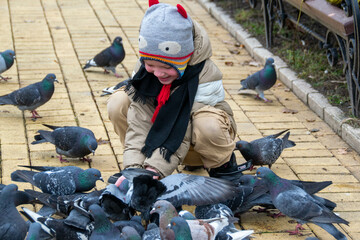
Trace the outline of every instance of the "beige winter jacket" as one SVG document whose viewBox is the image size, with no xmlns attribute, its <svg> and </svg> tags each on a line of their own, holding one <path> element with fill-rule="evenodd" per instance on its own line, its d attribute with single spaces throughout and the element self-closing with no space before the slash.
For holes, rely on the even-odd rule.
<svg viewBox="0 0 360 240">
<path fill-rule="evenodd" d="M 151 159 L 147 159 L 141 152 L 143 146 L 148 133 L 152 125 L 151 121 L 150 121 L 154 111 L 154 107 L 150 105 L 132 101 L 132 98 L 131 101 L 127 116 L 128 126 L 125 139 L 125 145 L 123 161 L 125 167 L 136 166 L 140 165 L 145 167 L 151 163 L 151 166 L 158 170 L 164 175 L 169 175 L 184 159 L 187 154 L 191 144 L 191 119 L 189 119 L 189 124 L 186 134 L 182 143 L 176 152 L 172 155 L 170 164 L 164 160 L 158 149 L 153 152 Z M 210 82 L 220 82 L 220 86 L 219 91 L 224 91 L 221 83 L 222 75 L 221 71 L 218 68 L 210 59 L 212 52 L 210 41 L 206 32 L 198 23 L 193 20 L 194 28 L 194 52 L 188 65 L 194 65 L 206 60 L 205 64 L 199 76 L 199 86 L 212 84 Z M 236 125 L 233 118 L 233 113 L 227 102 L 220 98 L 220 99 L 213 107 L 223 110 L 229 115 L 232 128 L 236 131 Z M 198 99 L 202 99 L 202 96 L 196 95 L 192 110 L 192 114 L 208 104 L 203 102 L 195 101 Z M 135 68 L 135 73 L 139 68 L 141 63 L 139 61 Z M 153 166 L 154 160 L 158 161 L 155 167 Z M 209 98 L 212 94 L 208 92 Z"/>
</svg>

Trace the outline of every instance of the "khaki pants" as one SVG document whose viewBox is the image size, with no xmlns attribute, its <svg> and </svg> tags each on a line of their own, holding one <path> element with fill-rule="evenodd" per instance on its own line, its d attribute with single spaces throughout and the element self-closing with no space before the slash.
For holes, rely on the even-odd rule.
<svg viewBox="0 0 360 240">
<path fill-rule="evenodd" d="M 203 166 L 207 168 L 216 168 L 229 161 L 231 155 L 235 146 L 235 132 L 230 121 L 230 118 L 226 112 L 211 106 L 206 105 L 196 111 L 192 114 L 191 129 L 191 146 L 185 158 L 180 160 L 180 163 L 193 166 Z M 119 90 L 111 95 L 108 101 L 107 106 L 110 121 L 112 122 L 115 131 L 120 138 L 122 145 L 125 145 L 125 136 L 127 128 L 127 112 L 130 104 L 130 100 L 128 96 L 123 90 Z M 166 176 L 170 171 L 170 175 L 174 169 L 160 169 L 159 166 L 152 166 Z M 124 168 L 135 165 L 131 163 L 131 159 L 124 159 Z"/>
</svg>

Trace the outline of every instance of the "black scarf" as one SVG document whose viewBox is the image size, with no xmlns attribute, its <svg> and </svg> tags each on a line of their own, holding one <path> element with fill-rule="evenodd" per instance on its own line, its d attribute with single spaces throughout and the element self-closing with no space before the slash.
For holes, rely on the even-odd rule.
<svg viewBox="0 0 360 240">
<path fill-rule="evenodd" d="M 171 89 L 178 87 L 170 96 L 167 102 L 161 107 L 154 123 L 149 132 L 145 141 L 145 144 L 141 151 L 146 157 L 150 158 L 155 149 L 160 148 L 160 152 L 166 161 L 170 162 L 170 157 L 178 149 L 182 142 L 186 132 L 190 117 L 192 107 L 197 90 L 199 81 L 199 75 L 203 68 L 206 61 L 200 63 L 193 66 L 187 66 L 183 76 L 172 83 Z M 155 108 L 157 104 L 156 99 L 163 85 L 159 81 L 156 76 L 147 72 L 144 65 L 142 65 L 139 70 L 129 82 L 125 90 L 129 95 L 133 94 L 133 100 L 140 102 L 153 104 Z"/>
</svg>

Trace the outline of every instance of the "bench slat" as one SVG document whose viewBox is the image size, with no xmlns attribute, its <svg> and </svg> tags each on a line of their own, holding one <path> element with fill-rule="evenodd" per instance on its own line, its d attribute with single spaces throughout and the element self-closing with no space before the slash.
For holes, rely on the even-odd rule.
<svg viewBox="0 0 360 240">
<path fill-rule="evenodd" d="M 305 0 L 302 4 L 302 0 L 282 0 L 287 2 L 295 7 L 300 10 L 307 15 L 319 22 L 327 28 L 331 30 L 341 36 L 346 38 L 350 34 L 352 34 L 354 30 L 353 17 L 347 17 L 344 11 L 338 7 L 332 5 L 325 0 Z"/>
</svg>

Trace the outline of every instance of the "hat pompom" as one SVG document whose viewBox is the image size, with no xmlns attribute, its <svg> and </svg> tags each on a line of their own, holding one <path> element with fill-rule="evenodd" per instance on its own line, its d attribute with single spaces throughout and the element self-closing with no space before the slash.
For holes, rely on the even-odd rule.
<svg viewBox="0 0 360 240">
<path fill-rule="evenodd" d="M 177 4 L 177 8 L 179 13 L 185 18 L 187 18 L 187 13 L 185 9 L 179 4 Z"/>
<path fill-rule="evenodd" d="M 151 6 L 159 3 L 159 1 L 157 0 L 149 0 L 149 7 L 151 7 Z"/>
</svg>

